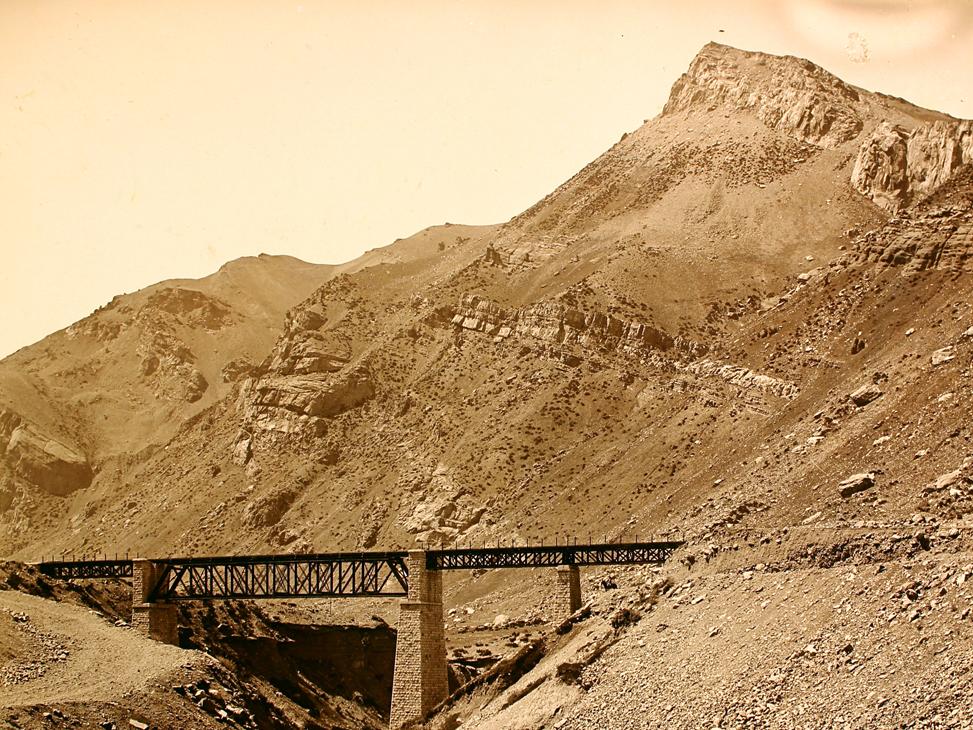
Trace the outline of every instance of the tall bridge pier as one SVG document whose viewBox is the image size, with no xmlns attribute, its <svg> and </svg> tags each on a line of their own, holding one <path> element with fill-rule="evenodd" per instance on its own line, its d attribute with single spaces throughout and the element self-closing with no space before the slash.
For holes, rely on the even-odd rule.
<svg viewBox="0 0 973 730">
<path fill-rule="evenodd" d="M 40 563 L 39 570 L 56 579 L 132 577 L 132 626 L 157 641 L 178 644 L 175 602 L 189 600 L 372 597 L 400 597 L 390 725 L 394 730 L 425 715 L 448 696 L 448 683 L 443 605 L 443 570 L 522 568 L 553 568 L 557 570 L 551 618 L 557 625 L 581 607 L 580 566 L 661 564 L 683 543 L 677 542 L 586 544 L 464 548 L 410 551 L 204 557 L 186 558 L 60 561 Z"/>
<path fill-rule="evenodd" d="M 398 728 L 410 721 L 422 717 L 448 696 L 448 684 L 442 592 L 442 572 L 427 569 L 427 555 L 425 551 L 410 551 L 408 555 L 409 591 L 407 598 L 399 604 L 390 724 L 390 728 Z"/>
</svg>

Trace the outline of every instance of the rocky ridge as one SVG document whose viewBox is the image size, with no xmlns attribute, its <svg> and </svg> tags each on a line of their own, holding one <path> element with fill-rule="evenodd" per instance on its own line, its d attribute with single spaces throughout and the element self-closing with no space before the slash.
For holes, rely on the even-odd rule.
<svg viewBox="0 0 973 730">
<path fill-rule="evenodd" d="M 775 57 L 760 53 L 733 53 L 720 44 L 709 43 L 695 58 L 687 71 L 675 83 L 662 113 L 666 115 L 701 107 L 710 109 L 722 104 L 749 111 L 768 126 L 816 146 L 834 148 L 857 137 L 865 125 L 858 107 L 861 97 L 857 90 L 808 60 L 788 56 Z"/>
<path fill-rule="evenodd" d="M 220 520 L 239 509 L 243 519 L 283 487 L 290 497 L 269 523 L 258 519 L 252 538 L 312 544 L 346 532 L 352 545 L 416 538 L 454 539 L 502 529 L 524 530 L 503 517 L 505 511 L 521 511 L 529 519 L 552 494 L 566 519 L 576 491 L 590 499 L 610 481 L 632 484 L 621 510 L 662 499 L 665 480 L 684 473 L 707 452 L 701 435 L 716 427 L 732 438 L 734 430 L 752 428 L 788 403 L 816 397 L 812 373 L 839 376 L 848 358 L 829 343 L 844 336 L 869 288 L 844 267 L 892 264 L 900 271 L 963 271 L 968 222 L 961 201 L 944 213 L 924 209 L 917 219 L 901 216 L 855 239 L 855 251 L 803 273 L 792 264 L 779 284 L 745 285 L 702 307 L 693 299 L 667 301 L 671 288 L 639 285 L 656 277 L 681 277 L 686 288 L 726 282 L 734 260 L 676 248 L 657 227 L 606 239 L 605 222 L 672 212 L 666 197 L 693 184 L 700 171 L 723 186 L 723 200 L 689 233 L 710 239 L 730 213 L 725 200 L 784 195 L 794 179 L 819 181 L 818 167 L 839 160 L 847 177 L 827 199 L 855 224 L 800 259 L 815 259 L 877 219 L 851 185 L 851 151 L 859 148 L 858 118 L 868 123 L 891 102 L 847 86 L 807 62 L 707 46 L 676 86 L 666 110 L 536 207 L 489 237 L 466 228 L 423 243 L 421 258 L 378 257 L 379 264 L 333 277 L 285 315 L 280 334 L 259 365 L 240 357 L 207 367 L 190 347 L 190 331 L 224 332 L 241 316 L 223 298 L 172 286 L 155 290 L 137 312 L 163 356 L 142 345 L 140 377 L 172 377 L 191 386 L 198 371 L 207 386 L 177 397 L 216 411 L 187 425 L 183 438 L 202 462 L 197 470 L 174 468 L 166 454 L 153 455 L 140 469 L 145 477 L 207 480 L 217 472 L 224 489 L 243 491 L 219 502 Z M 685 144 L 670 138 L 690 117 L 710 130 L 717 145 L 731 150 L 741 137 L 726 136 L 734 124 L 759 145 L 800 144 L 799 160 L 769 166 L 765 181 L 734 189 L 734 155 L 692 172 L 676 160 L 671 186 L 650 197 L 611 182 L 613 175 L 643 174 L 628 162 Z M 562 241 L 525 269 L 502 244 L 544 230 L 545 209 L 564 210 L 562 198 L 572 211 L 595 210 L 588 229 L 575 229 L 560 212 L 548 233 Z M 806 126 L 774 113 L 773 90 L 807 101 Z M 788 319 L 840 279 L 847 280 L 846 294 L 799 314 L 796 332 Z M 75 335 L 115 342 L 120 335 L 101 317 L 82 324 Z M 315 516 L 309 505 L 319 499 L 338 500 L 347 517 Z M 315 454 L 312 478 L 296 469 L 308 449 Z M 737 234 L 722 234 L 725 256 L 735 255 Z M 772 248 L 760 253 L 761 267 L 780 265 Z M 680 437 L 655 443 L 650 433 L 667 430 Z M 692 281 L 710 265 L 720 279 Z M 632 441 L 625 450 L 617 447 L 620 426 Z M 176 391 L 157 380 L 157 398 Z M 392 463 L 381 476 L 364 465 Z M 230 400 L 214 402 L 216 385 Z M 600 471 L 605 483 L 586 483 Z M 618 519 L 608 510 L 596 522 Z"/>
<path fill-rule="evenodd" d="M 582 347 L 618 347 L 628 350 L 653 350 L 666 351 L 678 345 L 673 337 L 644 323 L 624 321 L 600 312 L 586 312 L 555 302 L 544 302 L 510 312 L 489 301 L 472 294 L 466 294 L 450 320 L 453 324 L 466 329 L 485 333 L 501 340 L 511 336 L 523 336 L 559 344 L 576 344 Z M 688 350 L 701 349 L 691 343 L 682 343 Z"/>
</svg>

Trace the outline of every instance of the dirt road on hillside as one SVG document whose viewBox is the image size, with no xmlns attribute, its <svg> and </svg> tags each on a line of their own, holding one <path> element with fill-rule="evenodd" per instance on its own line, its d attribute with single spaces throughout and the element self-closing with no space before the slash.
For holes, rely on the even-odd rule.
<svg viewBox="0 0 973 730">
<path fill-rule="evenodd" d="M 0 706 L 7 707 L 57 703 L 111 701 L 138 690 L 176 671 L 205 661 L 203 655 L 153 641 L 128 628 L 114 626 L 94 612 L 77 606 L 53 602 L 14 591 L 0 591 L 0 656 L 4 660 L 0 667 Z"/>
</svg>

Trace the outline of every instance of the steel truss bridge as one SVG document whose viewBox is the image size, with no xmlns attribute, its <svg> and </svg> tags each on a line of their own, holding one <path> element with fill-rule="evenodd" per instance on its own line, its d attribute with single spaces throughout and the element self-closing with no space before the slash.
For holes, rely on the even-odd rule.
<svg viewBox="0 0 973 730">
<path fill-rule="evenodd" d="M 408 594 L 408 551 L 235 556 L 152 559 L 158 576 L 149 594 L 148 601 L 281 598 L 398 597 Z M 455 548 L 426 551 L 426 570 L 450 570 L 651 564 L 662 564 L 683 542 L 645 542 Z M 58 579 L 109 578 L 132 577 L 134 561 L 126 558 L 42 562 L 38 566 L 42 573 Z"/>
</svg>

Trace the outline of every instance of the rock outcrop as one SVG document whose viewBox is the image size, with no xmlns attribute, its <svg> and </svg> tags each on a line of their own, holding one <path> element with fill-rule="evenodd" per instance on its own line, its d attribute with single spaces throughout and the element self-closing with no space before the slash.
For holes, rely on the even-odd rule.
<svg viewBox="0 0 973 730">
<path fill-rule="evenodd" d="M 713 108 L 722 104 L 752 112 L 768 126 L 805 142 L 827 148 L 833 148 L 856 137 L 864 126 L 855 105 L 860 99 L 858 91 L 823 69 L 806 60 L 789 56 L 778 57 L 765 54 L 739 51 L 711 42 L 696 57 L 688 70 L 674 85 L 663 111 L 665 115 L 696 108 Z"/>
<path fill-rule="evenodd" d="M 375 388 L 367 368 L 361 367 L 332 375 L 322 374 L 302 376 L 273 376 L 245 380 L 241 388 L 239 401 L 245 428 L 261 431 L 288 433 L 311 432 L 319 435 L 326 432 L 328 420 L 367 401 L 375 394 Z"/>
<path fill-rule="evenodd" d="M 669 350 L 678 344 L 670 334 L 644 323 L 625 321 L 601 312 L 587 312 L 566 306 L 558 302 L 546 301 L 515 310 L 507 310 L 492 302 L 477 295 L 464 295 L 451 320 L 453 325 L 465 329 L 485 333 L 501 340 L 511 336 L 527 337 L 556 344 L 575 344 L 583 347 L 608 346 L 626 350 L 635 349 Z"/>
<path fill-rule="evenodd" d="M 143 330 L 136 352 L 140 359 L 140 374 L 150 382 L 157 397 L 169 400 L 183 400 L 192 404 L 202 398 L 209 385 L 205 377 L 197 368 L 195 354 L 177 337 L 166 329 Z"/>
<path fill-rule="evenodd" d="M 147 299 L 146 308 L 169 315 L 181 323 L 196 328 L 200 328 L 213 331 L 221 329 L 234 321 L 231 307 L 215 297 L 196 290 L 174 287 L 166 287 L 155 292 Z"/>
<path fill-rule="evenodd" d="M 245 358 L 240 358 L 229 361 L 221 370 L 221 378 L 224 383 L 234 383 L 246 377 L 253 376 L 256 370 L 255 365 L 249 360 Z"/>
<path fill-rule="evenodd" d="M 969 121 L 938 121 L 918 126 L 911 130 L 886 122 L 879 125 L 860 148 L 852 174 L 852 183 L 856 189 L 887 210 L 896 212 L 928 194 L 948 180 L 959 167 L 973 160 L 973 122 Z"/>
<path fill-rule="evenodd" d="M 365 403 L 375 395 L 376 385 L 362 346 L 368 337 L 359 338 L 369 325 L 369 315 L 359 288 L 346 276 L 339 276 L 313 292 L 309 298 L 286 313 L 283 331 L 267 358 L 259 365 L 249 369 L 248 377 L 239 376 L 237 404 L 243 434 L 234 447 L 234 459 L 245 464 L 260 447 L 262 435 L 320 436 L 327 432 L 330 420 Z"/>
<path fill-rule="evenodd" d="M 281 487 L 248 504 L 244 511 L 243 522 L 246 526 L 256 528 L 275 526 L 283 517 L 290 508 L 299 495 L 298 487 Z"/>
<path fill-rule="evenodd" d="M 973 208 L 968 201 L 953 205 L 910 211 L 892 220 L 883 228 L 863 234 L 856 242 L 858 260 L 863 263 L 877 263 L 882 268 L 900 268 L 904 276 L 932 269 L 956 273 L 973 271 Z M 956 181 L 955 187 L 968 186 L 968 179 L 973 177 L 970 170 L 966 170 Z"/>
<path fill-rule="evenodd" d="M 26 421 L 18 415 L 8 410 L 0 409 L 0 458 L 12 472 L 31 485 L 53 496 L 63 496 L 89 486 L 93 477 L 92 469 L 85 456 L 78 449 L 44 433 L 39 427 Z"/>
<path fill-rule="evenodd" d="M 645 323 L 629 322 L 598 312 L 584 312 L 556 302 L 544 302 L 513 310 L 502 308 L 494 302 L 475 295 L 465 295 L 450 321 L 455 327 L 492 335 L 497 342 L 513 337 L 538 340 L 555 345 L 575 345 L 581 350 L 612 350 L 649 357 L 656 364 L 700 378 L 716 378 L 744 390 L 790 399 L 799 395 L 799 388 L 793 384 L 746 368 L 705 358 L 685 363 L 673 359 L 670 354 L 678 352 L 682 356 L 697 357 L 706 350 L 701 344 L 674 337 Z M 564 354 L 567 364 L 577 364 L 581 360 L 570 354 Z"/>
<path fill-rule="evenodd" d="M 227 327 L 235 318 L 230 307 L 218 299 L 195 290 L 167 287 L 153 293 L 135 316 L 139 337 L 136 352 L 140 360 L 140 372 L 158 398 L 195 403 L 201 399 L 209 387 L 209 383 L 197 365 L 197 356 L 180 335 L 184 328 L 214 332 Z"/>
<path fill-rule="evenodd" d="M 429 544 L 450 543 L 465 535 L 481 522 L 488 510 L 487 506 L 477 503 L 466 487 L 456 483 L 448 467 L 439 463 L 430 473 L 423 470 L 413 476 L 409 488 L 416 501 L 409 500 L 408 505 L 400 517 L 401 525 L 406 531 L 415 535 L 418 541 Z"/>
<path fill-rule="evenodd" d="M 793 399 L 800 393 L 799 388 L 795 385 L 771 376 L 755 372 L 748 368 L 727 363 L 721 363 L 705 358 L 685 366 L 686 371 L 700 377 L 716 377 L 743 390 L 756 390 L 761 392 L 788 399 Z"/>
</svg>

